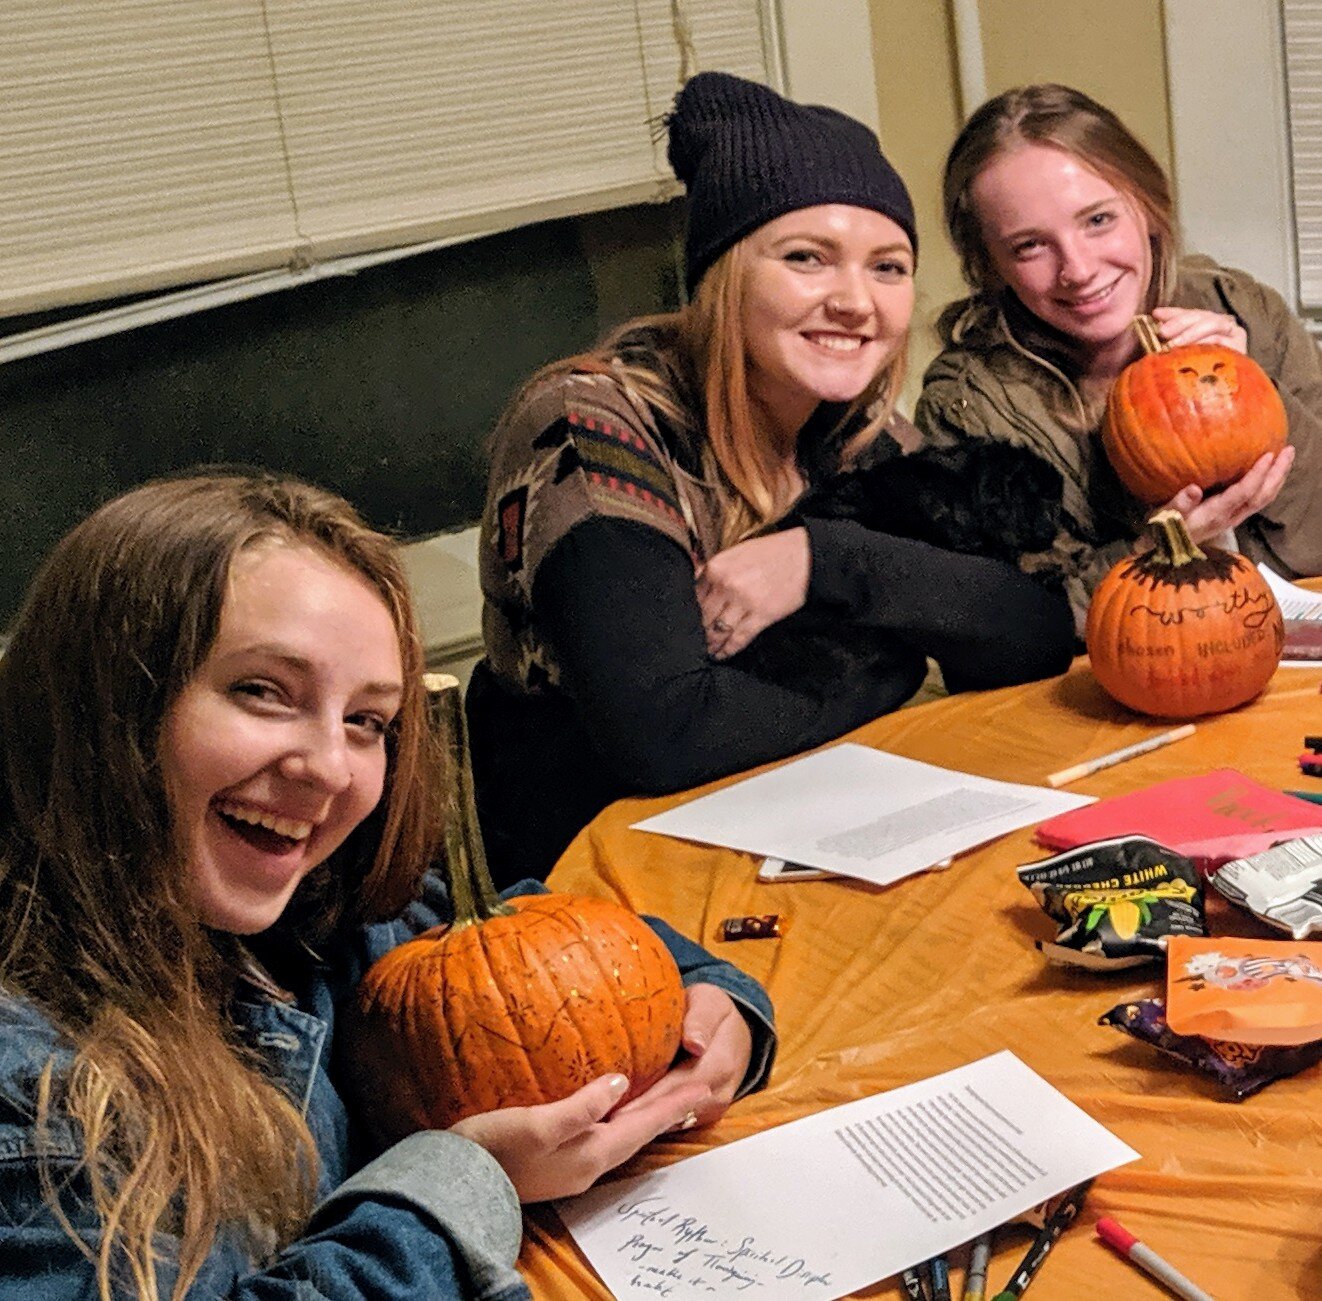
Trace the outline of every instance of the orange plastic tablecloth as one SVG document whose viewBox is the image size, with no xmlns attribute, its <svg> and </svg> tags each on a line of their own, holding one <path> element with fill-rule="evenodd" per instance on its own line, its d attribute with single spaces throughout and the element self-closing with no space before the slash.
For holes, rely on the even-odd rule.
<svg viewBox="0 0 1322 1301">
<path fill-rule="evenodd" d="M 1037 1298 L 1161 1297 L 1165 1291 L 1094 1239 L 1097 1216 L 1109 1213 L 1221 1301 L 1322 1296 L 1322 1066 L 1279 1082 L 1243 1103 L 1225 1102 L 1208 1079 L 1097 1022 L 1097 1016 L 1125 999 L 1159 993 L 1164 975 L 1156 968 L 1105 975 L 1050 968 L 1032 946 L 1056 930 L 1014 876 L 1014 866 L 1044 856 L 1027 828 L 958 859 L 951 868 L 882 887 L 842 880 L 760 885 L 753 856 L 629 830 L 630 824 L 693 796 L 689 793 L 661 799 L 621 801 L 604 811 L 573 843 L 549 879 L 553 888 L 619 899 L 642 912 L 655 913 L 763 981 L 776 1007 L 781 1047 L 768 1089 L 737 1103 L 714 1128 L 655 1145 L 620 1172 L 635 1173 L 838 1104 L 900 1086 L 1007 1047 L 1143 1156 L 1096 1181 L 1080 1222 L 1059 1243 L 1031 1288 Z M 1131 743 L 1167 726 L 1129 714 L 1104 697 L 1082 659 L 1060 680 L 942 699 L 883 717 L 849 738 L 901 755 L 1011 781 L 1042 783 L 1049 772 Z M 1322 669 L 1281 669 L 1257 703 L 1201 722 L 1195 736 L 1083 779 L 1070 789 L 1100 797 L 1226 765 L 1277 788 L 1303 785 L 1295 760 L 1305 732 L 1322 732 Z M 520 1265 L 538 1298 L 609 1297 L 550 1209 L 532 1209 Z M 721 944 L 716 932 L 722 917 L 775 911 L 788 923 L 781 939 Z M 988 1281 L 992 1296 L 1017 1266 L 1030 1234 L 1018 1228 L 1001 1234 Z M 1265 935 L 1267 930 L 1209 897 L 1214 932 Z M 903 1289 L 891 1278 L 857 1295 L 898 1299 Z M 841 1232 L 875 1233 L 885 1226 L 841 1223 Z M 952 1257 L 957 1284 L 964 1255 Z"/>
</svg>

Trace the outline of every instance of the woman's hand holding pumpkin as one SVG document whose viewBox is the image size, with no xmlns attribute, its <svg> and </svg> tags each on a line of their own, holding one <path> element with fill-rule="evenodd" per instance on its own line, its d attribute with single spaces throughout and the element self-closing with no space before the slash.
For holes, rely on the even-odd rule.
<svg viewBox="0 0 1322 1301">
<path fill-rule="evenodd" d="M 1157 307 L 1151 313 L 1158 323 L 1160 337 L 1170 348 L 1192 344 L 1218 344 L 1242 353 L 1247 353 L 1247 333 L 1234 316 L 1200 309 L 1168 307 Z"/>
<path fill-rule="evenodd" d="M 713 557 L 697 570 L 696 594 L 706 635 L 708 653 L 719 660 L 737 654 L 766 628 L 800 609 L 806 600 L 812 558 L 806 529 L 800 527 L 742 541 Z"/>
<path fill-rule="evenodd" d="M 682 1054 L 676 1065 L 655 1085 L 619 1109 L 616 1115 L 621 1117 L 640 1107 L 654 1108 L 667 1098 L 691 1097 L 694 1086 L 700 1086 L 701 1093 L 690 1102 L 681 1120 L 671 1128 L 686 1128 L 713 1123 L 727 1110 L 748 1071 L 753 1041 L 747 1022 L 727 992 L 711 984 L 697 983 L 686 988 L 686 1008 L 682 1031 Z"/>
<path fill-rule="evenodd" d="M 1194 543 L 1212 542 L 1270 504 L 1278 494 L 1294 460 L 1294 449 L 1288 446 L 1277 454 L 1266 453 L 1238 480 L 1219 492 L 1206 494 L 1196 485 L 1188 485 L 1167 502 L 1165 508 L 1179 511 L 1184 517 L 1187 530 Z"/>
<path fill-rule="evenodd" d="M 655 1090 L 649 1090 L 624 1108 L 612 1111 L 629 1086 L 622 1074 L 600 1077 L 559 1102 L 480 1113 L 455 1123 L 450 1131 L 481 1145 L 498 1161 L 513 1184 L 521 1202 L 535 1202 L 582 1193 L 609 1170 L 622 1163 L 657 1136 L 682 1125 L 688 1114 L 706 1103 L 710 1090 L 702 1081 L 685 1082 L 684 1086 L 652 1096 Z"/>
</svg>

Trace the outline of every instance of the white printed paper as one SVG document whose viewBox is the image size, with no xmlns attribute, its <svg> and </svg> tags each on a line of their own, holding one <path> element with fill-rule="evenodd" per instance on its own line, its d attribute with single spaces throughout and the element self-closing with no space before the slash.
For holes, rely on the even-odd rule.
<svg viewBox="0 0 1322 1301">
<path fill-rule="evenodd" d="M 1284 620 L 1291 621 L 1313 622 L 1322 621 L 1322 595 L 1287 581 L 1276 574 L 1267 565 L 1259 564 L 1258 568 L 1277 600 Z M 1281 660 L 1281 667 L 1318 668 L 1319 660 Z"/>
<path fill-rule="evenodd" d="M 944 1253 L 1063 1191 L 1138 1156 L 1007 1051 L 938 1076 L 810 1116 L 636 1178 L 602 1186 L 557 1204 L 559 1216 L 616 1298 L 710 1298 L 754 1296 L 764 1301 L 792 1298 L 831 1301 L 940 1253 Z"/>
<path fill-rule="evenodd" d="M 907 759 L 853 743 L 844 743 L 799 759 L 634 824 L 635 829 L 705 842 L 886 884 L 1012 831 L 1092 802 L 1093 797 L 997 781 Z"/>
</svg>

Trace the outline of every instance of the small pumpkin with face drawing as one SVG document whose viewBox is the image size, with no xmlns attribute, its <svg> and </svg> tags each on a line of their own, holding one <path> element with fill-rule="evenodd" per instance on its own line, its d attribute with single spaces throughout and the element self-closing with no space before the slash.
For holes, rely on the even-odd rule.
<svg viewBox="0 0 1322 1301">
<path fill-rule="evenodd" d="M 1135 326 L 1147 353 L 1122 371 L 1110 391 L 1101 436 L 1108 457 L 1124 485 L 1147 505 L 1163 505 L 1190 483 L 1212 492 L 1241 478 L 1265 452 L 1277 453 L 1285 447 L 1288 427 L 1284 404 L 1268 376 L 1250 357 L 1218 344 L 1193 344 L 1171 349 L 1163 344 L 1150 317 L 1138 317 Z"/>
</svg>

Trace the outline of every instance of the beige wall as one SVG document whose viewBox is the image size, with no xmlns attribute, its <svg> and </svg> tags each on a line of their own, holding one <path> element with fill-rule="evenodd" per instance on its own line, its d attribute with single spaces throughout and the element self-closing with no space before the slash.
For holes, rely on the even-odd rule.
<svg viewBox="0 0 1322 1301">
<path fill-rule="evenodd" d="M 1161 0 L 978 0 L 988 94 L 1033 81 L 1061 81 L 1084 90 L 1115 110 L 1167 166 L 1171 154 Z M 914 342 L 906 398 L 911 406 L 924 367 L 936 349 L 932 325 L 942 306 L 963 291 L 957 264 L 943 232 L 940 213 L 940 173 L 947 150 L 960 124 L 955 47 L 948 0 L 870 0 L 882 145 L 912 189 L 919 227 L 920 260 Z"/>
<path fill-rule="evenodd" d="M 989 94 L 1018 84 L 1049 79 L 1078 87 L 1113 109 L 1168 168 L 1171 154 L 1166 87 L 1166 67 L 1161 0 L 980 0 Z"/>
</svg>

